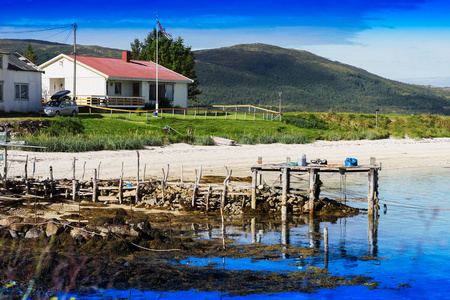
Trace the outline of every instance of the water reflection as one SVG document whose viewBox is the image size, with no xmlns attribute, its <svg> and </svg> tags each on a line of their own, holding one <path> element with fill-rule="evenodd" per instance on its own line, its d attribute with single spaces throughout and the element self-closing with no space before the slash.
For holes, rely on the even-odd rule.
<svg viewBox="0 0 450 300">
<path fill-rule="evenodd" d="M 378 212 L 375 212 L 375 213 L 371 215 L 370 213 L 368 216 L 368 245 L 369 243 L 368 255 L 372 257 L 377 257 L 378 255 L 378 221 L 379 217 Z"/>
</svg>

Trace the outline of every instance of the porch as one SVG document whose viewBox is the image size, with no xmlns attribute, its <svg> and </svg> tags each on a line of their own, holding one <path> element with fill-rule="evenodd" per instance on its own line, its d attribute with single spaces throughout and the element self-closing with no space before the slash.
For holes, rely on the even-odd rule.
<svg viewBox="0 0 450 300">
<path fill-rule="evenodd" d="M 145 107 L 145 97 L 118 96 L 114 95 L 113 96 L 101 95 L 78 95 L 76 99 L 78 106 L 95 106 L 117 108 L 136 108 L 141 107 L 141 108 Z"/>
</svg>

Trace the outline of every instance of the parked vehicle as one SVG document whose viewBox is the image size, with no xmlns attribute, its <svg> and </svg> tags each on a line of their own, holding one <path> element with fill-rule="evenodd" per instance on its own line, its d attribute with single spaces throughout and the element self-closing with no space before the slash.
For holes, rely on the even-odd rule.
<svg viewBox="0 0 450 300">
<path fill-rule="evenodd" d="M 47 116 L 69 116 L 76 117 L 79 111 L 76 101 L 71 99 L 68 95 L 71 92 L 68 90 L 63 90 L 58 92 L 51 96 L 50 100 L 44 104 L 44 111 Z"/>
</svg>

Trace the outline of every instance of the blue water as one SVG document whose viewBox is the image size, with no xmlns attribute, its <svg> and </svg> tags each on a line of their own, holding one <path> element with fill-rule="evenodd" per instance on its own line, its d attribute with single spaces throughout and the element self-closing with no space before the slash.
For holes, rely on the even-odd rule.
<svg viewBox="0 0 450 300">
<path fill-rule="evenodd" d="M 252 235 L 249 228 L 228 227 L 226 232 L 231 233 L 236 241 L 247 244 L 256 241 L 268 244 L 280 244 L 284 241 L 294 246 L 317 247 L 322 251 L 320 256 L 312 258 L 304 258 L 284 256 L 278 261 L 221 258 L 209 259 L 190 258 L 180 263 L 203 265 L 216 263 L 218 268 L 287 271 L 305 269 L 310 266 L 325 267 L 323 244 L 320 234 L 327 226 L 329 237 L 329 251 L 328 270 L 334 275 L 367 275 L 380 284 L 375 290 L 364 286 L 344 286 L 329 290 L 325 289 L 313 294 L 289 293 L 263 295 L 259 294 L 242 297 L 228 296 L 219 292 L 209 293 L 191 291 L 187 292 L 160 292 L 131 290 L 125 291 L 106 290 L 96 295 L 84 297 L 74 296 L 78 299 L 201 299 L 304 299 L 450 299 L 450 187 L 450 168 L 440 168 L 431 170 L 408 169 L 400 170 L 384 170 L 380 171 L 379 190 L 379 217 L 369 226 L 368 214 L 362 214 L 354 217 L 340 219 L 335 222 L 313 222 L 295 226 L 293 222 L 288 222 L 288 230 L 282 231 L 280 226 L 274 227 L 261 223 L 256 223 L 256 230 Z M 348 199 L 355 195 L 363 199 L 367 194 L 367 177 L 347 178 L 347 200 L 349 205 L 362 208 L 368 207 L 365 201 Z M 327 186 L 340 185 L 339 179 L 323 178 L 324 184 L 324 195 L 334 198 L 339 191 L 335 189 L 326 190 Z M 203 234 L 204 238 L 221 237 L 220 229 Z M 364 259 L 365 256 L 377 257 L 377 259 Z"/>
</svg>

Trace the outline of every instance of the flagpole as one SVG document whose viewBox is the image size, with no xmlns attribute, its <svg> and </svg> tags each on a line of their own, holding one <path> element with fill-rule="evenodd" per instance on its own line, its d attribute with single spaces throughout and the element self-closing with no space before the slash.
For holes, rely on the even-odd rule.
<svg viewBox="0 0 450 300">
<path fill-rule="evenodd" d="M 157 14 L 156 35 L 156 102 L 155 107 L 156 111 L 156 115 L 158 115 L 159 105 L 158 84 L 158 71 L 159 67 L 158 62 L 158 45 L 159 35 L 158 18 L 158 14 Z"/>
</svg>

